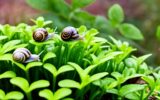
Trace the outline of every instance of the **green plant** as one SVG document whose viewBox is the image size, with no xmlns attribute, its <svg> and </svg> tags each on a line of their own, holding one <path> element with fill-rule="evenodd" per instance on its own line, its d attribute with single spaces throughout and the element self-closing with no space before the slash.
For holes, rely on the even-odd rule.
<svg viewBox="0 0 160 100">
<path fill-rule="evenodd" d="M 14 26 L 7 25 L 7 29 L 16 29 L 10 32 L 11 35 L 6 35 L 2 30 L 6 29 L 5 25 L 1 27 L 0 46 L 1 50 L 0 51 L 0 73 L 0 83 L 6 83 L 0 85 L 1 91 L 2 96 L 0 98 L 7 99 L 14 99 L 12 96 L 20 95 L 16 99 L 26 99 L 30 100 L 35 99 L 39 99 L 43 98 L 53 100 L 51 99 L 60 100 L 58 99 L 67 100 L 83 100 L 87 99 L 91 100 L 100 99 L 104 99 L 104 96 L 111 94 L 110 99 L 147 99 L 155 93 L 155 91 L 159 91 L 157 85 L 160 81 L 155 82 L 150 78 L 153 73 L 158 78 L 158 73 L 152 69 L 144 62 L 150 55 L 150 54 L 138 57 L 133 56 L 132 52 L 136 50 L 136 49 L 130 46 L 128 42 L 123 42 L 114 38 L 110 36 L 107 39 L 97 36 L 99 32 L 95 28 L 89 29 L 83 25 L 76 29 L 80 36 L 84 36 L 84 39 L 65 41 L 62 40 L 60 34 L 55 33 L 57 28 L 53 29 L 46 26 L 51 22 L 49 21 L 45 22 L 42 16 L 34 20 L 35 25 L 31 26 L 26 24 L 21 24 Z M 39 54 L 40 58 L 40 61 L 37 61 L 25 63 L 16 62 L 12 57 L 13 50 L 24 47 L 31 51 L 32 54 Z M 38 28 L 42 28 L 46 29 L 50 33 L 54 33 L 53 38 L 51 38 L 42 42 L 35 41 L 32 36 L 33 32 Z M 142 85 L 137 83 L 133 80 L 138 78 L 143 79 L 146 83 Z M 158 94 L 154 96 L 158 98 Z M 149 88 L 150 91 L 145 91 Z M 7 80 L 11 77 L 10 81 Z"/>
<path fill-rule="evenodd" d="M 44 17 L 54 21 L 54 26 L 56 26 L 61 29 L 67 25 L 78 26 L 82 25 L 86 25 L 90 28 L 94 28 L 93 27 L 101 31 L 106 33 L 106 32 L 111 35 L 117 36 L 117 33 L 116 35 L 114 34 L 117 29 L 121 34 L 123 36 L 130 39 L 141 40 L 143 39 L 143 36 L 139 29 L 135 26 L 131 24 L 127 23 L 123 23 L 125 18 L 123 10 L 121 6 L 117 4 L 114 4 L 108 11 L 108 15 L 107 13 L 108 19 L 106 17 L 102 16 L 95 16 L 87 12 L 82 9 L 83 8 L 90 4 L 94 2 L 96 0 L 87 0 L 79 2 L 79 0 L 72 0 L 70 5 L 64 0 L 50 0 L 46 1 L 42 0 L 27 0 L 27 3 L 31 5 L 33 7 L 40 10 L 43 10 L 48 11 L 44 14 L 42 14 Z M 106 36 L 106 34 L 103 35 Z M 43 25 L 38 25 L 41 26 Z"/>
</svg>

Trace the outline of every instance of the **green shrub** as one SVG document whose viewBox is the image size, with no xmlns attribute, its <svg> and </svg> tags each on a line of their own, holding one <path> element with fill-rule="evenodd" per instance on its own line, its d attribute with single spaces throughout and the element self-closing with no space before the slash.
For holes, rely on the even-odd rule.
<svg viewBox="0 0 160 100">
<path fill-rule="evenodd" d="M 83 39 L 68 41 L 62 41 L 60 34 L 57 34 L 56 29 L 49 28 L 47 25 L 52 22 L 48 21 L 44 22 L 43 16 L 36 19 L 38 20 L 34 20 L 35 25 L 31 26 L 26 24 L 20 24 L 16 26 L 5 25 L 1 25 L 0 34 L 0 73 L 2 73 L 0 76 L 0 90 L 0 99 L 26 99 L 31 100 L 43 98 L 53 100 L 57 100 L 61 99 L 66 100 L 87 100 L 85 99 L 96 100 L 105 99 L 107 95 L 107 97 L 111 99 L 147 99 L 152 96 L 159 98 L 158 90 L 160 92 L 159 85 L 160 83 L 158 79 L 159 77 L 159 73 L 157 73 L 143 61 L 151 55 L 146 55 L 139 57 L 132 56 L 132 52 L 136 50 L 136 49 L 132 47 L 126 42 L 119 41 L 114 38 L 110 36 L 108 40 L 104 38 L 95 36 L 99 33 L 95 28 L 89 29 L 85 26 L 81 26 L 75 29 L 78 31 L 79 35 L 83 37 Z M 24 47 L 28 49 L 32 54 L 36 54 L 40 57 L 40 61 L 36 61 L 25 63 L 20 63 L 13 60 L 12 55 L 15 49 Z M 44 27 L 50 34 L 54 34 L 53 38 L 46 40 L 42 42 L 36 42 L 32 37 L 33 32 L 38 28 Z M 138 80 L 145 81 L 143 85 L 137 82 Z"/>
</svg>

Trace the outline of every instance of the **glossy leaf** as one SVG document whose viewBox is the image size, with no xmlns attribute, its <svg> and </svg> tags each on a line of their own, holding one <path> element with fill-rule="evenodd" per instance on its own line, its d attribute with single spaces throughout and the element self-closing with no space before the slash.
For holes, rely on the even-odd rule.
<svg viewBox="0 0 160 100">
<path fill-rule="evenodd" d="M 20 63 L 13 61 L 12 62 L 18 66 L 18 67 L 24 71 L 26 71 L 26 69 L 24 65 Z"/>
<path fill-rule="evenodd" d="M 0 90 L 0 99 L 4 99 L 5 95 L 5 93 L 1 88 Z"/>
<path fill-rule="evenodd" d="M 126 85 L 122 86 L 120 90 L 119 91 L 119 95 L 123 96 L 122 97 L 127 95 L 127 94 L 141 90 L 143 90 L 145 86 L 144 85 L 134 84 L 128 84 L 130 85 Z"/>
<path fill-rule="evenodd" d="M 57 74 L 60 74 L 65 72 L 74 70 L 74 68 L 68 65 L 63 65 L 65 66 L 61 66 L 58 70 Z"/>
<path fill-rule="evenodd" d="M 53 53 L 52 52 L 48 52 L 43 58 L 43 62 L 47 61 L 47 60 L 55 57 L 57 56 Z"/>
<path fill-rule="evenodd" d="M 91 82 L 99 79 L 107 75 L 109 73 L 105 72 L 100 72 L 102 73 L 98 73 L 91 76 L 90 79 Z"/>
<path fill-rule="evenodd" d="M 39 93 L 39 96 L 42 97 L 43 97 L 48 100 L 51 100 L 53 97 L 53 92 L 52 91 L 48 89 L 43 89 L 45 90 L 41 90 Z"/>
<path fill-rule="evenodd" d="M 152 76 L 143 76 L 142 79 L 146 82 L 147 82 L 150 88 L 153 89 L 154 88 L 156 84 L 155 85 L 154 77 Z"/>
<path fill-rule="evenodd" d="M 12 92 L 7 93 L 5 97 L 7 99 L 23 99 L 24 97 L 24 95 L 20 92 L 16 91 L 12 91 Z"/>
<path fill-rule="evenodd" d="M 123 53 L 124 52 L 112 52 L 108 54 L 97 63 L 100 64 L 101 64 L 109 60 L 114 58 L 116 56 Z"/>
<path fill-rule="evenodd" d="M 58 89 L 53 95 L 53 92 L 51 90 L 47 89 L 42 90 L 39 92 L 39 96 L 43 97 L 49 100 L 59 100 L 71 94 L 72 91 L 70 89 L 66 88 L 62 88 Z"/>
<path fill-rule="evenodd" d="M 67 63 L 72 66 L 72 67 L 76 69 L 76 70 L 82 79 L 83 75 L 82 77 L 83 70 L 78 64 L 70 62 Z"/>
<path fill-rule="evenodd" d="M 59 100 L 71 94 L 72 93 L 71 89 L 65 88 L 61 88 L 59 89 L 54 93 L 53 98 L 52 100 Z"/>
<path fill-rule="evenodd" d="M 57 70 L 55 66 L 51 64 L 47 63 L 44 65 L 44 68 L 50 72 L 55 78 L 57 74 Z"/>
<path fill-rule="evenodd" d="M 47 87 L 51 84 L 47 81 L 45 80 L 39 80 L 37 81 L 32 83 L 29 88 L 28 92 L 30 92 L 35 89 Z"/>
<path fill-rule="evenodd" d="M 140 57 L 139 56 L 137 60 L 139 65 L 143 63 L 146 59 L 152 55 L 153 54 L 146 54 L 148 55 L 144 55 Z"/>
<path fill-rule="evenodd" d="M 27 80 L 21 77 L 17 77 L 13 78 L 9 81 L 14 85 L 15 85 L 20 88 L 26 93 L 27 93 L 29 88 L 29 84 Z"/>
<path fill-rule="evenodd" d="M 4 55 L 0 55 L 0 60 L 5 60 L 3 61 L 8 60 L 12 60 L 12 54 L 2 54 Z"/>
<path fill-rule="evenodd" d="M 72 88 L 80 88 L 80 84 L 77 82 L 73 80 L 65 79 L 66 80 L 62 80 L 57 84 L 61 87 Z"/>
<path fill-rule="evenodd" d="M 27 70 L 29 70 L 31 68 L 39 66 L 39 67 L 43 65 L 42 64 L 41 62 L 31 62 L 27 64 L 26 69 Z"/>
<path fill-rule="evenodd" d="M 11 78 L 16 77 L 16 74 L 12 71 L 7 71 L 1 74 L 0 75 L 0 79 L 7 78 Z"/>
<path fill-rule="evenodd" d="M 0 41 L 1 41 L 8 38 L 6 37 L 8 36 L 0 36 Z"/>
</svg>

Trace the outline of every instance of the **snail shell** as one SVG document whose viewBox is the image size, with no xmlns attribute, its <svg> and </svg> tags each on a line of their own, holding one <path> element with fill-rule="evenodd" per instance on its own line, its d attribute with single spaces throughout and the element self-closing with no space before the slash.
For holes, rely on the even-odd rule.
<svg viewBox="0 0 160 100">
<path fill-rule="evenodd" d="M 28 49 L 24 48 L 19 48 L 14 51 L 12 56 L 14 61 L 22 63 L 26 63 L 34 61 L 39 61 L 39 55 L 31 54 L 31 53 Z"/>
<path fill-rule="evenodd" d="M 61 39 L 65 41 L 73 40 L 78 39 L 79 39 L 80 36 L 79 35 L 77 31 L 74 27 L 69 26 L 65 28 L 64 28 L 61 34 Z"/>
<path fill-rule="evenodd" d="M 43 28 L 40 28 L 36 29 L 33 33 L 33 39 L 38 42 L 42 42 L 49 39 L 53 37 L 53 32 L 52 34 L 48 34 L 47 30 Z"/>
</svg>

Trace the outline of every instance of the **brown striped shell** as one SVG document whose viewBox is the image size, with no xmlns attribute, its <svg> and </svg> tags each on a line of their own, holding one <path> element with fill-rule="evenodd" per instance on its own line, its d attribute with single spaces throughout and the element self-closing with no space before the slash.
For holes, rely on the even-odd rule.
<svg viewBox="0 0 160 100">
<path fill-rule="evenodd" d="M 36 29 L 33 33 L 33 39 L 38 42 L 41 42 L 46 40 L 48 36 L 48 33 L 46 29 L 42 28 L 40 28 Z"/>
<path fill-rule="evenodd" d="M 73 40 L 79 38 L 79 35 L 77 31 L 74 27 L 69 26 L 65 28 L 64 28 L 61 34 L 61 39 L 65 41 Z"/>
<path fill-rule="evenodd" d="M 23 63 L 28 59 L 30 58 L 31 54 L 31 53 L 28 49 L 24 48 L 20 48 L 16 49 L 13 53 L 13 57 L 12 55 L 14 61 Z"/>
</svg>

